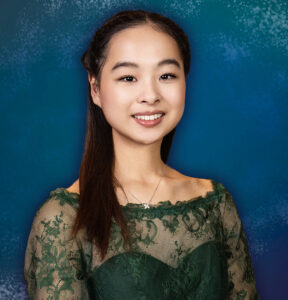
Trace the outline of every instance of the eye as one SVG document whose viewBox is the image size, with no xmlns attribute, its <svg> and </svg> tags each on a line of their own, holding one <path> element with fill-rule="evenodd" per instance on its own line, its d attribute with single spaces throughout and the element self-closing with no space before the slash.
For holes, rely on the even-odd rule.
<svg viewBox="0 0 288 300">
<path fill-rule="evenodd" d="M 171 79 L 178 77 L 177 76 L 171 73 L 167 73 L 162 75 L 161 74 L 161 78 L 166 80 L 167 77 L 168 76 L 170 76 Z M 166 77 L 166 78 L 163 78 L 163 76 Z"/>
<path fill-rule="evenodd" d="M 134 77 L 131 75 L 126 75 L 124 76 L 120 78 L 119 77 L 119 81 L 121 81 L 132 82 Z M 124 80 L 127 79 L 129 80 Z"/>
<path fill-rule="evenodd" d="M 129 82 L 133 82 L 133 77 L 135 80 L 134 76 L 130 75 L 126 75 L 118 79 L 120 81 Z M 166 73 L 166 74 L 161 75 L 161 78 L 165 80 L 169 80 L 169 76 L 170 78 L 170 80 L 174 78 L 176 78 L 178 77 L 174 74 L 170 73 Z"/>
</svg>

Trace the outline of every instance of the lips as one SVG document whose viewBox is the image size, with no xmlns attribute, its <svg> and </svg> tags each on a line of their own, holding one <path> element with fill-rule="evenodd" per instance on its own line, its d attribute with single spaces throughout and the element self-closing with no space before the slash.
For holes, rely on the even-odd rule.
<svg viewBox="0 0 288 300">
<path fill-rule="evenodd" d="M 157 125 L 162 122 L 163 119 L 165 114 L 163 113 L 159 118 L 152 120 L 148 119 L 150 120 L 143 120 L 140 118 L 133 116 L 133 119 L 140 125 L 146 127 L 153 127 Z"/>
</svg>

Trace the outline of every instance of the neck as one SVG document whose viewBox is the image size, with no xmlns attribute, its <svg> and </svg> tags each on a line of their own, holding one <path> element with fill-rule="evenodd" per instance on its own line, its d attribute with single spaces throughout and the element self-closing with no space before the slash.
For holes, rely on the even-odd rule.
<svg viewBox="0 0 288 300">
<path fill-rule="evenodd" d="M 144 144 L 136 143 L 133 141 L 129 141 L 125 140 L 125 142 L 120 138 L 113 138 L 115 158 L 114 170 L 114 174 L 121 184 L 130 183 L 140 183 L 150 185 L 155 185 L 155 182 L 158 182 L 159 178 L 165 176 L 167 165 L 161 160 L 161 156 L 160 152 L 162 139 L 151 144 Z"/>
</svg>

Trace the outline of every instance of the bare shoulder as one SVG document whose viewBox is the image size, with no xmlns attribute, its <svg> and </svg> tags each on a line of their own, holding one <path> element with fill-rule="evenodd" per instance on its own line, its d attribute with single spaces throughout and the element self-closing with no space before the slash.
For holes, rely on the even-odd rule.
<svg viewBox="0 0 288 300">
<path fill-rule="evenodd" d="M 65 189 L 69 192 L 72 193 L 78 193 L 79 195 L 79 179 L 77 179 L 72 185 Z"/>
<path fill-rule="evenodd" d="M 177 183 L 176 184 L 175 186 L 177 191 L 178 197 L 178 198 L 182 197 L 182 199 L 196 197 L 201 196 L 205 196 L 208 192 L 213 191 L 213 184 L 211 179 L 201 178 L 191 177 L 181 173 L 174 169 L 170 169 L 170 176 L 173 176 L 173 181 Z"/>
<path fill-rule="evenodd" d="M 208 192 L 211 191 L 213 191 L 213 184 L 211 179 L 201 178 L 197 178 L 199 182 L 199 183 L 203 188 L 205 190 Z"/>
<path fill-rule="evenodd" d="M 207 192 L 213 191 L 213 184 L 211 179 L 202 178 L 198 178 L 194 177 L 185 176 L 187 181 L 188 181 L 192 189 L 197 191 L 199 195 L 205 196 Z"/>
</svg>

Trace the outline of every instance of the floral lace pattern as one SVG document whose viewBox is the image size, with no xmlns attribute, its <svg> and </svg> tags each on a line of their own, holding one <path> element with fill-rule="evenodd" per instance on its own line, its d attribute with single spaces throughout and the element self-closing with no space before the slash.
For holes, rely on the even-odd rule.
<svg viewBox="0 0 288 300">
<path fill-rule="evenodd" d="M 212 180 L 214 190 L 202 196 L 173 204 L 168 200 L 146 209 L 139 204 L 130 203 L 122 208 L 127 218 L 133 246 L 133 252 L 126 252 L 120 229 L 116 223 L 112 223 L 110 242 L 105 260 L 101 262 L 96 246 L 86 240 L 84 230 L 80 231 L 76 239 L 71 239 L 71 231 L 78 207 L 79 195 L 60 187 L 51 192 L 48 199 L 44 202 L 35 215 L 27 244 L 25 259 L 24 276 L 30 299 L 163 299 L 259 299 L 247 241 L 236 207 L 231 195 L 223 184 Z"/>
</svg>

